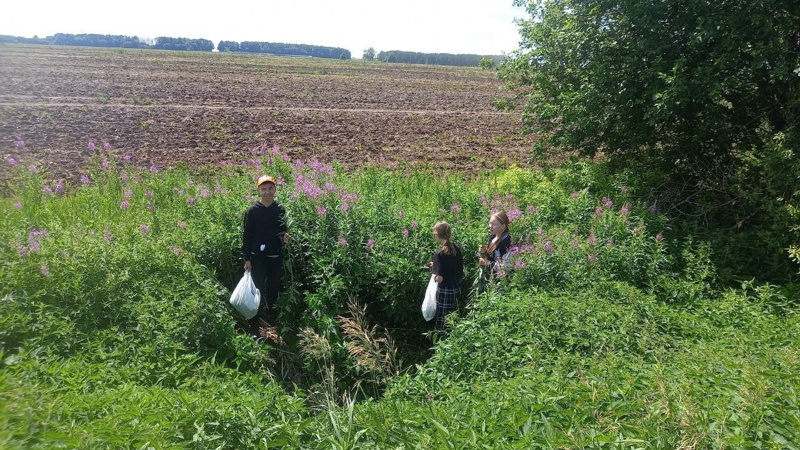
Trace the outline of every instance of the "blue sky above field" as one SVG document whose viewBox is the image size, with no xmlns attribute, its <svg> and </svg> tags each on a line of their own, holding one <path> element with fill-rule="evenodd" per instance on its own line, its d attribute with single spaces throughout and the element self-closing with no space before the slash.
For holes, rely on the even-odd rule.
<svg viewBox="0 0 800 450">
<path fill-rule="evenodd" d="M 519 35 L 513 19 L 526 17 L 524 9 L 512 6 L 512 0 L 466 0 L 451 2 L 433 0 L 377 1 L 373 0 L 237 1 L 216 1 L 200 8 L 201 2 L 149 0 L 121 3 L 104 0 L 45 0 L 34 2 L 12 2 L 6 5 L 0 19 L 0 34 L 29 37 L 43 37 L 57 33 L 90 33 L 126 35 L 152 39 L 161 36 L 211 39 L 215 45 L 221 40 L 296 43 L 346 48 L 359 59 L 364 49 L 372 47 L 377 51 L 392 50 L 451 53 L 496 54 L 508 53 L 518 48 Z"/>
</svg>

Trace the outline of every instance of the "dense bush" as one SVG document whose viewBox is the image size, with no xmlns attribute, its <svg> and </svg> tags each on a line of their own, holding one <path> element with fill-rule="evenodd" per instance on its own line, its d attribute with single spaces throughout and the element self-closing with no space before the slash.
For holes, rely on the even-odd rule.
<svg viewBox="0 0 800 450">
<path fill-rule="evenodd" d="M 736 0 L 711 3 L 704 1 L 658 2 L 574 0 L 562 1 L 542 0 L 516 3 L 527 8 L 531 18 L 521 22 L 522 47 L 505 63 L 499 75 L 512 86 L 528 90 L 519 95 L 524 102 L 522 117 L 527 131 L 540 132 L 556 149 L 606 157 L 617 167 L 636 170 L 663 212 L 672 216 L 697 217 L 692 233 L 701 233 L 717 247 L 724 246 L 731 259 L 720 266 L 729 282 L 746 276 L 785 283 L 798 268 L 787 263 L 786 248 L 798 242 L 797 221 L 789 216 L 800 204 L 799 160 L 797 156 L 800 79 L 800 3 L 774 0 L 756 3 Z"/>
</svg>

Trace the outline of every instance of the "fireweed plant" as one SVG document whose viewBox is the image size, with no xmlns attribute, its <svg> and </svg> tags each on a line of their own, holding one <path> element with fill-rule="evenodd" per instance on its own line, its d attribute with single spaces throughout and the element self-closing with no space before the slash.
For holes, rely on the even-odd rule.
<svg viewBox="0 0 800 450">
<path fill-rule="evenodd" d="M 128 158 L 96 144 L 96 163 L 74 183 L 52 181 L 33 163 L 6 160 L 15 174 L 7 195 L 1 199 L 4 226 L 0 228 L 0 441 L 4 447 L 300 448 L 497 447 L 607 447 L 670 448 L 749 447 L 798 448 L 800 348 L 797 343 L 798 305 L 785 288 L 750 282 L 735 290 L 717 285 L 713 249 L 689 236 L 675 236 L 658 207 L 635 196 L 636 176 L 609 178 L 600 164 L 577 164 L 541 172 L 510 168 L 469 178 L 370 166 L 347 174 L 334 165 L 294 160 L 277 147 L 255 147 L 249 159 L 192 171 L 153 165 L 143 172 L 130 169 Z M 277 177 L 278 199 L 286 208 L 293 240 L 288 249 L 277 331 L 283 343 L 257 343 L 240 331 L 242 323 L 226 302 L 241 273 L 241 214 L 255 199 L 254 179 L 266 173 Z M 507 211 L 514 240 L 510 268 L 483 295 L 464 295 L 450 334 L 432 345 L 418 307 L 430 273 L 423 269 L 433 250 L 429 229 L 441 219 L 455 227 L 468 269 L 477 274 L 477 248 L 487 239 L 487 217 L 495 210 Z"/>
</svg>

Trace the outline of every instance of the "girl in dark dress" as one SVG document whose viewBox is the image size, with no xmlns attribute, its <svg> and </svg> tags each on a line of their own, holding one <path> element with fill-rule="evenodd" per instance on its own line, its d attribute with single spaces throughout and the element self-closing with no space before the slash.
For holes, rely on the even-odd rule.
<svg viewBox="0 0 800 450">
<path fill-rule="evenodd" d="M 451 241 L 452 230 L 447 222 L 443 221 L 435 224 L 433 228 L 433 236 L 442 247 L 434 254 L 433 260 L 429 265 L 437 283 L 435 325 L 438 330 L 444 329 L 446 316 L 457 308 L 461 282 L 463 277 L 463 256 L 460 247 Z"/>
</svg>

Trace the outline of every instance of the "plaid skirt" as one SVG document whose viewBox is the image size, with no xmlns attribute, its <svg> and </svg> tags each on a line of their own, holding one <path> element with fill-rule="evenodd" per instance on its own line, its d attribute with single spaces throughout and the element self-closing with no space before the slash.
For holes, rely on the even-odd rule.
<svg viewBox="0 0 800 450">
<path fill-rule="evenodd" d="M 458 307 L 458 298 L 460 294 L 460 287 L 458 286 L 451 288 L 439 286 L 438 285 L 436 293 L 436 306 L 435 325 L 437 329 L 443 329 L 445 326 L 445 317 Z"/>
</svg>

